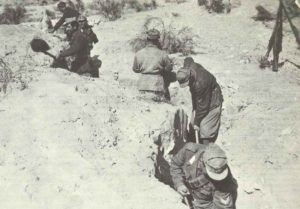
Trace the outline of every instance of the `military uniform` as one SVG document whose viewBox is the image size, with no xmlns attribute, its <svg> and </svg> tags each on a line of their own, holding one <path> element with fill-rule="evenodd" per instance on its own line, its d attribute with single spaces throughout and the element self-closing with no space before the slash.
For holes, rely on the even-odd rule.
<svg viewBox="0 0 300 209">
<path fill-rule="evenodd" d="M 87 25 L 81 29 L 82 31 L 85 35 L 87 38 L 90 52 L 93 48 L 93 45 L 97 43 L 98 43 L 99 40 L 98 40 L 97 36 L 93 31 L 91 28 L 93 26 Z"/>
<path fill-rule="evenodd" d="M 53 29 L 53 31 L 55 31 L 59 28 L 66 22 L 75 21 L 80 14 L 79 13 L 79 12 L 74 9 L 70 8 L 71 7 L 66 7 L 63 13 L 63 15 L 55 25 Z"/>
<path fill-rule="evenodd" d="M 176 189 L 182 185 L 186 185 L 193 198 L 193 204 L 195 209 L 236 209 L 235 204 L 237 196 L 237 182 L 233 177 L 228 167 L 229 172 L 226 178 L 220 181 L 216 181 L 210 178 L 207 174 L 207 170 L 204 163 L 203 156 L 208 146 L 200 144 L 188 143 L 172 158 L 170 171 L 174 185 Z"/>
<path fill-rule="evenodd" d="M 62 57 L 74 56 L 74 61 L 72 61 L 71 65 L 70 70 L 79 74 L 87 73 L 90 69 L 89 69 L 85 66 L 88 65 L 88 60 L 89 50 L 87 38 L 85 36 L 80 30 L 77 30 L 72 36 L 70 42 L 70 47 L 62 52 L 61 52 L 59 56 Z"/>
<path fill-rule="evenodd" d="M 199 64 L 194 62 L 191 58 L 186 58 L 186 60 L 191 59 L 192 61 L 177 72 L 177 78 L 179 82 L 187 82 L 187 84 L 190 88 L 192 99 L 192 103 L 193 109 L 195 113 L 193 124 L 196 125 L 200 128 L 200 139 L 212 139 L 214 142 L 217 137 L 220 125 L 220 121 L 221 113 L 223 98 L 220 86 L 217 82 L 215 77 L 202 66 Z"/>
<path fill-rule="evenodd" d="M 173 68 L 172 62 L 168 56 L 167 53 L 159 49 L 155 44 L 149 43 L 146 47 L 138 51 L 134 59 L 133 71 L 141 74 L 138 84 L 140 91 L 150 92 L 154 92 L 158 95 L 165 95 L 169 100 L 170 98 L 168 87 L 170 83 L 176 81 L 176 75 L 171 72 Z"/>
</svg>

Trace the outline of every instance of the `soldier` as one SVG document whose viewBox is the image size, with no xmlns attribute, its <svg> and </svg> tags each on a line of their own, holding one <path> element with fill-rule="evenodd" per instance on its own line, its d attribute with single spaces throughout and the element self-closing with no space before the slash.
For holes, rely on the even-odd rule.
<svg viewBox="0 0 300 209">
<path fill-rule="evenodd" d="M 98 43 L 98 39 L 96 34 L 93 32 L 92 27 L 92 26 L 88 24 L 87 18 L 84 16 L 79 16 L 78 19 L 79 26 L 81 31 L 85 34 L 88 40 L 89 45 L 89 49 L 92 50 L 93 48 L 93 44 L 94 44 Z"/>
<path fill-rule="evenodd" d="M 231 5 L 230 0 L 206 0 L 205 6 L 208 10 L 209 12 L 213 11 L 219 13 L 223 12 L 228 13 L 231 11 Z"/>
<path fill-rule="evenodd" d="M 226 154 L 218 145 L 214 144 L 205 145 L 192 143 L 188 143 L 172 158 L 170 171 L 175 189 L 183 196 L 191 195 L 193 199 L 193 203 L 194 209 L 236 209 L 235 204 L 237 197 L 237 188 L 238 186 L 236 181 L 233 177 L 228 166 Z"/>
<path fill-rule="evenodd" d="M 220 121 L 222 106 L 223 98 L 220 86 L 217 82 L 215 77 L 202 66 L 194 61 L 191 57 L 187 57 L 184 61 L 184 66 L 177 73 L 177 79 L 181 87 L 189 86 L 192 98 L 193 114 L 194 112 L 191 122 L 192 127 L 200 134 L 201 143 L 205 144 L 214 142 L 217 138 L 220 125 Z"/>
<path fill-rule="evenodd" d="M 59 2 L 57 6 L 59 11 L 63 13 L 63 15 L 60 19 L 55 25 L 54 28 L 49 32 L 51 33 L 55 32 L 58 29 L 65 23 L 63 22 L 68 22 L 75 21 L 79 15 L 78 11 L 69 7 L 67 7 L 65 2 Z"/>
<path fill-rule="evenodd" d="M 89 62 L 88 63 L 89 51 L 88 42 L 85 36 L 79 29 L 79 27 L 78 22 L 74 21 L 69 23 L 66 26 L 66 31 L 70 38 L 70 47 L 59 54 L 58 58 L 63 58 L 71 56 L 75 57 L 71 64 L 70 71 L 75 72 L 79 74 L 89 73 L 91 69 L 88 68 Z"/>
<path fill-rule="evenodd" d="M 162 51 L 159 43 L 160 33 L 157 29 L 152 29 L 147 32 L 147 43 L 146 47 L 137 52 L 134 59 L 133 70 L 135 73 L 139 73 L 141 74 L 138 85 L 139 91 L 150 95 L 154 101 L 170 100 L 170 95 L 168 87 L 169 87 L 170 83 L 176 81 L 176 77 L 175 73 L 171 72 L 173 68 L 173 65 L 171 60 L 168 56 L 166 52 Z"/>
</svg>

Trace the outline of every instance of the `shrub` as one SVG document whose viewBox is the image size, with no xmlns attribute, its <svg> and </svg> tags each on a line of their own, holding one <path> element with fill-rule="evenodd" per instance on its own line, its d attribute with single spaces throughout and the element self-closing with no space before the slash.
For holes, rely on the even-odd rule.
<svg viewBox="0 0 300 209">
<path fill-rule="evenodd" d="M 1 84 L 0 89 L 1 92 L 2 90 L 5 94 L 6 92 L 9 81 L 10 82 L 12 78 L 12 71 L 7 65 L 1 57 L 0 60 L 0 86 Z"/>
<path fill-rule="evenodd" d="M 75 9 L 81 13 L 85 10 L 85 6 L 82 0 L 76 0 Z"/>
<path fill-rule="evenodd" d="M 123 10 L 125 6 L 125 1 L 123 0 L 94 0 L 94 8 L 99 11 L 99 13 L 103 15 L 111 21 L 115 20 L 121 17 Z"/>
<path fill-rule="evenodd" d="M 185 0 L 165 0 L 166 3 L 172 3 L 176 2 L 177 4 L 184 3 L 187 1 Z"/>
<path fill-rule="evenodd" d="M 154 17 L 146 18 L 143 28 L 142 33 L 137 36 L 137 37 L 130 41 L 130 44 L 135 52 L 145 47 L 147 43 L 147 39 L 146 32 L 147 31 L 154 28 L 160 31 L 161 35 L 160 40 L 160 44 L 162 49 L 170 53 L 181 53 L 185 56 L 189 54 L 195 54 L 194 49 L 196 45 L 196 39 L 199 37 L 193 33 L 191 28 L 187 27 L 184 27 L 178 30 L 175 29 L 171 23 L 167 27 L 164 22 L 161 18 Z"/>
<path fill-rule="evenodd" d="M 138 12 L 148 10 L 156 9 L 157 7 L 157 5 L 156 0 L 144 0 L 140 1 L 136 0 L 126 0 L 126 4 L 127 4 L 129 8 L 135 9 L 137 13 Z"/>
<path fill-rule="evenodd" d="M 20 4 L 13 5 L 7 4 L 4 7 L 3 13 L 1 14 L 0 15 L 0 24 L 19 24 L 23 17 L 24 19 L 26 11 L 26 10 L 24 6 Z"/>
</svg>

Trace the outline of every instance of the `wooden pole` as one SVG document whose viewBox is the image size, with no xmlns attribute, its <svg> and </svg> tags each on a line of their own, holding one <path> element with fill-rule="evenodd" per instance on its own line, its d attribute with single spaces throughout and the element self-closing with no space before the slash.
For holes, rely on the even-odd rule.
<svg viewBox="0 0 300 209">
<path fill-rule="evenodd" d="M 279 0 L 282 5 L 284 11 L 289 23 L 293 33 L 295 37 L 297 44 L 298 42 L 298 46 L 300 49 L 300 38 L 299 33 L 297 29 L 292 22 L 291 18 L 290 18 L 285 5 L 282 0 Z"/>
</svg>

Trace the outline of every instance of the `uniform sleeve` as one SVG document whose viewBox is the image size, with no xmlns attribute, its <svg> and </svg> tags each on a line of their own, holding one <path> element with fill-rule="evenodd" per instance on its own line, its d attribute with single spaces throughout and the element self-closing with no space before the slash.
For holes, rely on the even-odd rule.
<svg viewBox="0 0 300 209">
<path fill-rule="evenodd" d="M 234 209 L 236 208 L 235 205 L 237 197 L 237 188 L 238 186 L 236 180 L 232 177 L 227 183 L 219 188 L 216 188 L 216 191 L 214 192 L 213 201 L 213 205 L 212 209 Z"/>
<path fill-rule="evenodd" d="M 92 40 L 94 44 L 97 43 L 98 43 L 98 39 L 96 34 L 92 31 Z"/>
<path fill-rule="evenodd" d="M 135 73 L 140 73 L 141 71 L 140 67 L 138 63 L 137 57 L 135 55 L 134 59 L 133 66 L 132 68 Z"/>
<path fill-rule="evenodd" d="M 166 72 L 171 72 L 173 69 L 173 65 L 172 61 L 167 54 L 165 54 L 162 61 L 163 63 L 163 70 Z"/>
<path fill-rule="evenodd" d="M 83 42 L 85 41 L 80 38 L 78 38 L 78 40 L 73 41 L 70 47 L 64 51 L 62 52 L 61 52 L 60 56 L 62 57 L 66 57 L 74 55 L 80 51 L 83 47 Z"/>
<path fill-rule="evenodd" d="M 172 158 L 170 168 L 170 174 L 171 174 L 175 189 L 177 189 L 179 186 L 184 185 L 185 177 L 185 175 L 183 169 L 184 164 L 186 159 L 185 158 L 186 146 L 188 145 L 186 145 Z"/>
<path fill-rule="evenodd" d="M 55 31 L 62 26 L 62 25 L 65 21 L 66 17 L 64 14 L 55 25 L 54 27 L 54 31 Z"/>
<path fill-rule="evenodd" d="M 203 118 L 208 114 L 209 110 L 211 95 L 211 90 L 208 88 L 200 88 L 202 89 L 194 93 L 193 98 L 192 96 L 193 102 L 193 107 L 195 111 L 195 120 L 194 124 L 198 126 L 200 126 L 200 124 Z"/>
</svg>

